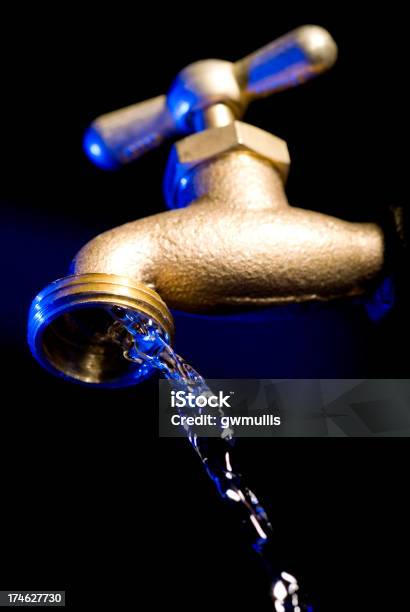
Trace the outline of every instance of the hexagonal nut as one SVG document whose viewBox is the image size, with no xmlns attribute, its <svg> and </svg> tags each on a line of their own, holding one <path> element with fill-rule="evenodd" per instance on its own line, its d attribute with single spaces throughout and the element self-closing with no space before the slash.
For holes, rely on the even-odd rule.
<svg viewBox="0 0 410 612">
<path fill-rule="evenodd" d="M 279 173 L 285 183 L 288 174 L 290 163 L 289 151 L 285 141 L 263 130 L 240 121 L 236 121 L 222 127 L 208 129 L 202 132 L 196 133 L 181 140 L 174 145 L 168 164 L 165 180 L 165 194 L 169 206 L 173 207 L 173 197 L 178 187 L 191 169 L 200 164 L 215 157 L 234 150 L 246 150 L 265 159 L 269 160 Z"/>
<path fill-rule="evenodd" d="M 259 128 L 240 121 L 235 121 L 223 127 L 209 129 L 192 135 L 176 143 L 175 147 L 179 163 L 185 166 L 191 167 L 218 155 L 237 149 L 243 149 L 248 150 L 270 161 L 277 169 L 285 181 L 290 165 L 290 158 L 286 142 L 279 138 Z"/>
</svg>

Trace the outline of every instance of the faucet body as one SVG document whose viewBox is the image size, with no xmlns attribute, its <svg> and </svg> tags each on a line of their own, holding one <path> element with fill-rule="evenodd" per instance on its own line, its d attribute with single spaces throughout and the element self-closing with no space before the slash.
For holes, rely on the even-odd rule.
<svg viewBox="0 0 410 612">
<path fill-rule="evenodd" d="M 292 207 L 288 203 L 280 174 L 270 162 L 247 151 L 234 150 L 200 164 L 189 173 L 179 202 L 183 207 L 131 222 L 97 236 L 78 253 L 72 265 L 72 274 L 104 273 L 126 276 L 146 284 L 160 294 L 169 307 L 191 312 L 212 312 L 311 300 L 325 300 L 363 293 L 382 271 L 384 258 L 384 236 L 378 225 L 371 223 L 352 223 L 319 213 Z"/>
<path fill-rule="evenodd" d="M 124 349 L 133 340 L 124 322 L 128 312 L 139 318 L 142 327 L 148 322 L 170 343 L 173 337 L 173 318 L 168 308 L 195 313 L 215 313 L 360 295 L 376 281 L 383 270 L 386 248 L 382 230 L 374 223 L 352 223 L 289 205 L 283 188 L 290 164 L 286 142 L 240 120 L 252 101 L 299 84 L 330 68 L 336 60 L 337 48 L 329 33 L 317 26 L 302 26 L 237 62 L 202 60 L 181 71 L 165 95 L 96 118 L 85 138 L 86 153 L 99 165 L 110 169 L 133 160 L 170 138 L 183 137 L 172 148 L 165 177 L 165 199 L 172 210 L 127 224 L 104 233 L 87 244 L 74 259 L 69 275 L 52 283 L 35 297 L 29 315 L 29 346 L 40 363 L 57 375 L 83 382 L 113 386 L 132 384 L 149 374 L 149 359 L 139 364 L 124 360 Z"/>
</svg>

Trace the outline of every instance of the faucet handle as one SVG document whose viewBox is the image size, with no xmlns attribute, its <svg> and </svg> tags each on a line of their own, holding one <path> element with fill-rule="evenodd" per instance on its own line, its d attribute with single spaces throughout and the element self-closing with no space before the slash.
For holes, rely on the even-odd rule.
<svg viewBox="0 0 410 612">
<path fill-rule="evenodd" d="M 319 26 L 305 25 L 294 30 L 258 50 L 235 63 L 235 72 L 243 95 L 248 101 L 296 86 L 332 67 L 337 58 L 337 45 L 327 30 Z"/>
<path fill-rule="evenodd" d="M 84 138 L 84 148 L 88 156 L 95 164 L 104 169 L 115 169 L 136 159 L 152 149 L 157 147 L 166 140 L 177 134 L 177 128 L 173 117 L 167 106 L 166 96 L 162 95 L 103 115 L 95 119 L 87 131 Z"/>
<path fill-rule="evenodd" d="M 337 55 L 337 47 L 329 32 L 318 26 L 307 25 L 298 28 L 235 63 L 219 60 L 204 60 L 189 65 L 178 74 L 166 96 L 160 96 L 101 116 L 92 123 L 84 139 L 85 150 L 94 163 L 105 169 L 112 169 L 128 163 L 161 144 L 168 139 L 202 130 L 208 127 L 220 127 L 242 117 L 250 101 L 300 84 L 326 70 L 335 63 Z"/>
</svg>

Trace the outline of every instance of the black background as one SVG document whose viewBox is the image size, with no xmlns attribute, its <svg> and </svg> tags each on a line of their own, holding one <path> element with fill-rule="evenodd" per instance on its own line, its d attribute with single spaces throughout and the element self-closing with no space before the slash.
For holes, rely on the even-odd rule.
<svg viewBox="0 0 410 612">
<path fill-rule="evenodd" d="M 115 174 L 105 174 L 91 166 L 81 151 L 82 134 L 89 123 L 98 114 L 165 92 L 175 74 L 187 63 L 209 56 L 235 60 L 299 24 L 315 23 L 328 27 L 340 46 L 338 67 L 316 81 L 254 105 L 246 119 L 288 140 L 293 164 L 287 191 L 292 203 L 357 220 L 371 219 L 390 204 L 407 204 L 407 121 L 408 49 L 405 11 L 398 4 L 374 5 L 333 3 L 323 8 L 312 2 L 308 7 L 254 3 L 238 6 L 217 3 L 138 6 L 100 5 L 90 12 L 67 5 L 2 12 L 1 25 L 2 88 L 1 107 L 2 300 L 1 305 L 2 350 L 0 589 L 66 589 L 73 609 L 85 599 L 93 610 L 107 601 L 118 610 L 132 605 L 187 610 L 247 608 L 270 610 L 264 582 L 252 553 L 241 542 L 240 533 L 184 440 L 156 440 L 156 380 L 127 391 L 106 391 L 83 388 L 53 379 L 34 363 L 25 344 L 26 315 L 31 298 L 47 283 L 64 274 L 75 251 L 96 233 L 132 219 L 163 210 L 161 184 L 167 146 Z M 290 566 L 301 575 L 322 610 L 393 609 L 403 596 L 408 545 L 407 442 L 397 439 L 324 440 L 312 439 L 277 440 L 273 443 L 241 440 L 241 451 L 251 481 L 270 510 Z M 354 320 L 350 350 L 339 351 L 340 330 L 332 337 L 333 371 L 313 334 L 302 347 L 292 345 L 298 366 L 286 372 L 290 376 L 408 377 L 406 303 L 403 298 L 383 323 L 375 327 L 361 314 L 347 317 L 343 330 Z M 201 320 L 179 328 L 179 349 L 207 376 L 234 376 L 238 358 L 232 346 L 213 336 L 218 361 L 207 351 L 202 359 L 192 349 L 192 325 L 202 328 Z M 286 363 L 293 361 L 288 345 L 273 345 L 264 372 L 277 377 L 282 353 L 287 351 Z M 242 375 L 257 375 L 255 370 L 241 362 Z"/>
</svg>

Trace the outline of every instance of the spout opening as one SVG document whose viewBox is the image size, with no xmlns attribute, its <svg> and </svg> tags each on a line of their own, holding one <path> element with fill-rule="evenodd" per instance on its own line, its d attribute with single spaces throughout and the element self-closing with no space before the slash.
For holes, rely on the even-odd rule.
<svg viewBox="0 0 410 612">
<path fill-rule="evenodd" d="M 121 345 L 108 338 L 110 326 L 114 323 L 114 319 L 104 307 L 89 305 L 65 312 L 55 318 L 45 329 L 42 336 L 42 349 L 44 356 L 52 367 L 64 373 L 65 376 L 89 383 L 104 384 L 126 377 L 130 374 L 134 380 L 134 373 L 130 371 L 130 365 L 123 357 L 123 349 Z"/>
<path fill-rule="evenodd" d="M 132 337 L 118 317 L 118 312 L 127 310 L 154 321 L 161 335 L 169 342 L 174 332 L 172 318 L 165 304 L 157 293 L 145 285 L 116 275 L 89 274 L 69 276 L 56 281 L 44 289 L 34 300 L 30 310 L 28 332 L 29 345 L 34 356 L 40 364 L 55 374 L 74 381 L 108 387 L 118 387 L 136 384 L 151 375 L 153 368 L 146 362 L 136 363 L 126 360 L 123 353 L 132 345 Z"/>
</svg>

